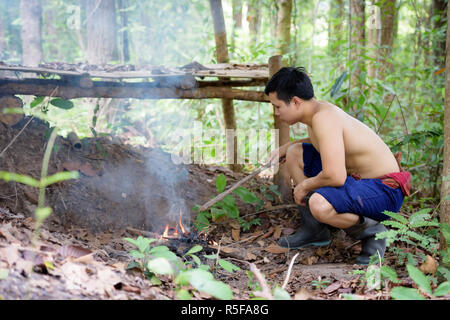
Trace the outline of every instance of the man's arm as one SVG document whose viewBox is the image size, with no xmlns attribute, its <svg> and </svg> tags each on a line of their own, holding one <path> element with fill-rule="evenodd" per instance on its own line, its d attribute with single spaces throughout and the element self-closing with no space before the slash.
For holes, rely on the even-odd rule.
<svg viewBox="0 0 450 320">
<path fill-rule="evenodd" d="M 333 113 L 327 111 L 316 115 L 313 120 L 312 126 L 314 134 L 317 139 L 319 145 L 322 162 L 322 170 L 317 176 L 306 179 L 301 183 L 302 187 L 307 193 L 320 187 L 329 186 L 338 187 L 344 185 L 347 175 L 345 164 L 345 152 L 343 134 L 343 126 L 333 118 Z"/>
</svg>

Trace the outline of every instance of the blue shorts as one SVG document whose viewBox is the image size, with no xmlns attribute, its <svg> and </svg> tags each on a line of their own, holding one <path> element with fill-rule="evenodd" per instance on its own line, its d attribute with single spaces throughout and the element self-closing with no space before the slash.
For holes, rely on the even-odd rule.
<svg viewBox="0 0 450 320">
<path fill-rule="evenodd" d="M 322 195 L 334 208 L 339 213 L 354 213 L 360 215 L 365 216 L 374 220 L 381 221 L 391 218 L 382 212 L 384 211 L 398 212 L 403 204 L 404 196 L 400 188 L 394 189 L 382 183 L 380 179 L 365 179 L 357 180 L 350 176 L 348 176 L 343 186 L 339 187 L 322 187 L 313 191 Z M 309 143 L 302 143 L 303 151 L 304 173 L 305 177 L 314 177 L 322 171 L 322 167 L 320 153 Z"/>
</svg>

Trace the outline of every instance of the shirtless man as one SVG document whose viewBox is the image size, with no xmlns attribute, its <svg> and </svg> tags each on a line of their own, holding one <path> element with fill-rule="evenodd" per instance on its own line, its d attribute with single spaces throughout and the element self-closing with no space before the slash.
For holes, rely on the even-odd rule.
<svg viewBox="0 0 450 320">
<path fill-rule="evenodd" d="M 330 233 L 327 225 L 343 229 L 352 237 L 362 241 L 362 252 L 356 260 L 357 264 L 368 264 L 370 256 L 379 253 L 382 258 L 385 251 L 385 240 L 376 240 L 374 235 L 387 229 L 379 222 L 390 218 L 382 212 L 386 210 L 396 212 L 400 209 L 405 195 L 409 195 L 410 174 L 401 170 L 399 163 L 388 147 L 374 131 L 333 104 L 315 99 L 313 87 L 309 78 L 302 68 L 283 68 L 268 81 L 265 91 L 274 107 L 275 115 L 290 125 L 300 122 L 307 125 L 308 138 L 290 142 L 280 147 L 277 151 L 280 158 L 286 156 L 286 165 L 288 173 L 294 184 L 294 198 L 299 207 L 301 223 L 300 228 L 295 234 L 280 239 L 280 246 L 294 248 L 326 245 L 330 244 Z"/>
</svg>

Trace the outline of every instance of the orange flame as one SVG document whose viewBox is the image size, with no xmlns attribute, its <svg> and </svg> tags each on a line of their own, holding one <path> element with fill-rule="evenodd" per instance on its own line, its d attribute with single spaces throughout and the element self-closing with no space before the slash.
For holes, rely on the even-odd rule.
<svg viewBox="0 0 450 320">
<path fill-rule="evenodd" d="M 179 225 L 183 234 L 186 234 L 187 233 L 185 228 L 184 227 L 182 223 L 182 212 L 180 208 L 179 219 Z"/>
<path fill-rule="evenodd" d="M 169 235 L 169 226 L 170 225 L 166 224 L 165 229 L 163 233 L 162 237 L 168 237 Z"/>
<path fill-rule="evenodd" d="M 160 238 L 160 239 L 165 238 L 177 238 L 179 235 L 178 228 L 174 227 L 169 227 L 169 224 L 166 224 L 164 231 Z M 182 212 L 180 208 L 179 219 L 179 227 L 182 234 L 186 234 L 188 233 L 185 227 L 183 226 L 182 221 Z"/>
</svg>

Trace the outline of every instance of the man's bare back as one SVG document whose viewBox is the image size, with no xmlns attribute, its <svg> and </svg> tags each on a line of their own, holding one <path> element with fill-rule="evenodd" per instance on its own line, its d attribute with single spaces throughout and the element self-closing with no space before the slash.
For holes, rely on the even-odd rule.
<svg viewBox="0 0 450 320">
<path fill-rule="evenodd" d="M 389 148 L 373 130 L 358 120 L 346 113 L 336 106 L 325 101 L 317 101 L 317 106 L 311 126 L 307 125 L 310 140 L 316 149 L 320 151 L 320 144 L 319 140 L 316 136 L 314 128 L 314 118 L 320 118 L 322 114 L 336 126 L 341 127 L 343 136 L 345 155 L 345 165 L 348 175 L 354 174 L 358 174 L 364 179 L 381 177 L 386 174 L 400 171 L 397 161 Z"/>
</svg>

